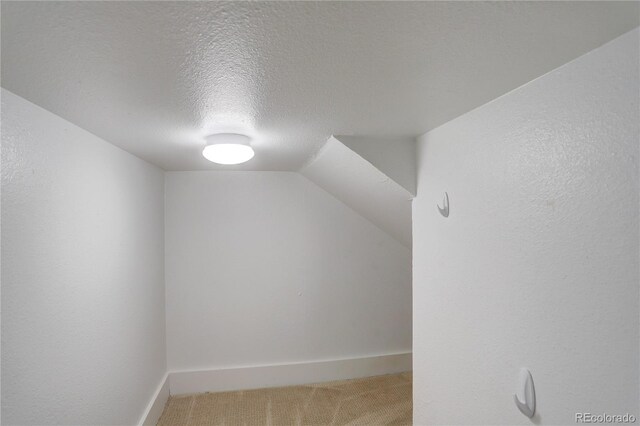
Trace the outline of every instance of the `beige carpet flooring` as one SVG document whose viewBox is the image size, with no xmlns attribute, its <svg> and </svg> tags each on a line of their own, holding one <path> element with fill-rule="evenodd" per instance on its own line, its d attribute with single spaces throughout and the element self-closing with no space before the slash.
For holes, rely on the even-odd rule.
<svg viewBox="0 0 640 426">
<path fill-rule="evenodd" d="M 171 396 L 158 423 L 159 426 L 252 425 L 286 426 L 297 425 L 410 425 L 412 421 L 412 378 L 411 373 L 398 374 L 343 381 L 297 386 L 240 391 L 177 396 Z"/>
</svg>

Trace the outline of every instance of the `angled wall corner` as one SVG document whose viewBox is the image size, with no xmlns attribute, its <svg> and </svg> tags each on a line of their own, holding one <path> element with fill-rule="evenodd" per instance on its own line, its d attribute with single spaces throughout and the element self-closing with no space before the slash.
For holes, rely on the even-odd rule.
<svg viewBox="0 0 640 426">
<path fill-rule="evenodd" d="M 357 136 L 335 135 L 334 137 L 357 154 L 370 163 L 406 190 L 415 198 L 416 192 L 416 139 L 411 137 L 382 138 L 369 136 Z"/>
<path fill-rule="evenodd" d="M 321 149 L 299 172 L 397 240 L 409 249 L 412 243 L 411 228 L 411 201 L 414 194 L 371 162 L 332 135 Z M 393 174 L 410 187 L 411 179 L 400 173 L 400 160 L 398 160 L 387 163 L 382 162 L 384 170 L 395 170 Z M 355 145 L 361 145 L 359 140 L 354 139 Z M 376 157 L 381 159 L 383 155 Z"/>
</svg>

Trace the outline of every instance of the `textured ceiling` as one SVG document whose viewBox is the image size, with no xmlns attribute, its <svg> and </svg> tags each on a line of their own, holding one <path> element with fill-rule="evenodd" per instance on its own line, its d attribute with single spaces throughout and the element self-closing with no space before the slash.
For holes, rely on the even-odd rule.
<svg viewBox="0 0 640 426">
<path fill-rule="evenodd" d="M 332 135 L 416 136 L 517 87 L 638 25 L 638 3 L 586 2 L 409 2 L 238 2 L 2 2 L 2 86 L 119 146 L 168 170 L 221 169 L 200 156 L 205 134 L 222 131 L 239 131 L 254 136 L 255 158 L 243 165 L 224 168 L 252 170 L 297 170 Z"/>
</svg>

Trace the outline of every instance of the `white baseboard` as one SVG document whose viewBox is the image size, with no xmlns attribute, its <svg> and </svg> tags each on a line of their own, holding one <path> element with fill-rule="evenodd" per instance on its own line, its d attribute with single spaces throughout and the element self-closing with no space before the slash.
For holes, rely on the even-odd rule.
<svg viewBox="0 0 640 426">
<path fill-rule="evenodd" d="M 169 387 L 171 395 L 251 389 L 315 383 L 397 373 L 412 370 L 412 352 L 357 358 L 273 365 L 193 371 L 176 371 L 169 374 Z"/>
<path fill-rule="evenodd" d="M 163 411 L 170 394 L 169 382 L 169 374 L 167 373 L 163 378 L 159 386 L 147 407 L 139 422 L 139 426 L 155 426 L 157 423 Z"/>
</svg>

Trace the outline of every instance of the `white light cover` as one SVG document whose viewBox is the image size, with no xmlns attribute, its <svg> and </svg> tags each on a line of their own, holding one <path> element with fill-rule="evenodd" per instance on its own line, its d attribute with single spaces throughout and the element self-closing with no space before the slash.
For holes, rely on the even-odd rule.
<svg viewBox="0 0 640 426">
<path fill-rule="evenodd" d="M 228 134 L 217 134 L 206 137 L 208 145 L 203 150 L 203 155 L 206 159 L 215 163 L 226 165 L 230 165 L 243 163 L 253 158 L 254 152 L 249 143 L 249 137 L 238 134 Z"/>
</svg>

